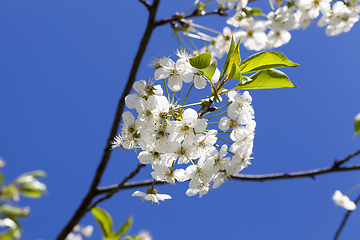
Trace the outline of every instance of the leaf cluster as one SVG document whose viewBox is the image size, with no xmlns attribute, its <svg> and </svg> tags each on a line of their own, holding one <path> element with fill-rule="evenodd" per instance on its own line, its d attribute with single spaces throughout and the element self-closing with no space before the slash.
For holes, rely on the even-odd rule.
<svg viewBox="0 0 360 240">
<path fill-rule="evenodd" d="M 297 88 L 289 79 L 286 74 L 275 68 L 284 67 L 296 67 L 299 65 L 289 60 L 283 53 L 270 51 L 270 52 L 264 51 L 254 54 L 242 61 L 241 60 L 239 48 L 240 41 L 235 45 L 234 39 L 232 38 L 228 53 L 219 78 L 215 87 L 212 83 L 212 96 L 218 96 L 233 90 L 260 89 L 269 89 L 290 87 L 291 88 Z M 211 62 L 211 54 L 207 53 L 204 53 L 189 59 L 191 65 L 201 71 L 209 79 L 213 78 L 217 65 L 217 61 Z M 235 88 L 230 90 L 224 89 L 224 86 L 227 81 L 232 79 L 238 80 L 239 82 Z M 254 73 L 254 74 L 248 77 L 243 74 Z"/>
<path fill-rule="evenodd" d="M 105 210 L 99 207 L 95 207 L 90 210 L 98 223 L 103 234 L 103 240 L 115 240 L 119 239 L 127 232 L 131 229 L 133 222 L 133 217 L 129 216 L 127 220 L 116 230 L 114 232 L 113 227 L 113 223 L 111 215 Z M 136 236 L 132 236 L 128 235 L 122 238 L 122 240 L 138 240 L 140 239 Z"/>
<path fill-rule="evenodd" d="M 18 218 L 29 217 L 29 207 L 24 207 L 14 206 L 14 204 L 10 204 L 11 201 L 19 201 L 19 195 L 21 195 L 32 198 L 38 198 L 42 196 L 46 193 L 46 185 L 37 180 L 37 178 L 46 176 L 45 172 L 39 170 L 31 172 L 22 174 L 13 181 L 7 185 L 5 183 L 5 179 L 4 174 L 0 171 L 0 183 L 1 187 L 0 192 L 0 219 L 1 225 L 6 226 L 7 230 L 0 233 L 0 240 L 20 239 L 22 229 Z"/>
</svg>

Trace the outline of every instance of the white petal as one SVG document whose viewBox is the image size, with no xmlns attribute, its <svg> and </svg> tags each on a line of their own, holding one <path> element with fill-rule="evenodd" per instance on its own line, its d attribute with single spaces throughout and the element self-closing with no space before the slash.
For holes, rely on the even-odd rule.
<svg viewBox="0 0 360 240">
<path fill-rule="evenodd" d="M 206 81 L 203 76 L 195 75 L 194 80 L 194 84 L 197 89 L 201 89 L 205 88 L 206 84 Z"/>
<path fill-rule="evenodd" d="M 173 76 L 168 79 L 168 86 L 172 91 L 177 92 L 181 90 L 183 83 L 180 77 L 176 76 Z"/>
<path fill-rule="evenodd" d="M 125 125 L 129 126 L 133 124 L 135 122 L 135 118 L 131 112 L 127 111 L 122 114 L 122 118 L 125 124 Z"/>
</svg>

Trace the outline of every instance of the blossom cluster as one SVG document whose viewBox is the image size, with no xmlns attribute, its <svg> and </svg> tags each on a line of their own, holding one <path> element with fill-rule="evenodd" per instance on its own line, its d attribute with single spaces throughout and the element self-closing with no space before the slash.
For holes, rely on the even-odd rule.
<svg viewBox="0 0 360 240">
<path fill-rule="evenodd" d="M 211 189 L 217 188 L 226 180 L 243 169 L 250 164 L 255 128 L 254 111 L 251 105 L 252 99 L 249 92 L 227 91 L 229 102 L 222 107 L 217 108 L 212 106 L 213 102 L 210 98 L 191 104 L 180 103 L 180 97 L 175 101 L 176 93 L 182 89 L 183 83 L 193 82 L 195 90 L 205 88 L 208 82 L 214 87 L 219 80 L 220 72 L 217 68 L 212 79 L 208 79 L 197 69 L 191 66 L 188 56 L 182 53 L 176 62 L 167 57 L 155 61 L 155 80 L 163 79 L 165 91 L 162 86 L 141 80 L 134 83 L 133 88 L 136 93 L 130 94 L 125 98 L 125 105 L 130 109 L 122 114 L 123 125 L 120 134 L 114 140 L 114 147 L 120 146 L 126 149 L 135 149 L 138 153 L 137 157 L 141 164 L 149 164 L 152 168 L 151 176 L 155 180 L 170 183 L 189 181 L 189 189 L 185 192 L 189 196 L 199 195 L 200 198 Z M 152 188 L 146 193 L 136 191 L 132 196 L 139 196 L 148 201 L 159 203 L 158 200 L 171 199 L 169 195 L 159 194 Z M 203 118 L 214 111 L 227 107 L 226 116 L 217 115 L 208 119 Z M 174 98 L 171 102 L 168 92 L 168 88 L 174 92 Z M 221 119 L 211 124 L 212 119 Z M 221 136 L 217 135 L 226 134 L 231 137 Z M 224 142 L 220 147 L 219 141 Z M 224 138 L 231 138 L 230 142 Z"/>
<path fill-rule="evenodd" d="M 327 36 L 335 36 L 344 32 L 348 32 L 359 19 L 360 5 L 357 5 L 357 0 L 353 1 L 309 0 L 298 0 L 282 3 L 282 1 L 276 1 L 281 6 L 265 15 L 247 6 L 248 0 L 216 0 L 221 4 L 226 4 L 231 9 L 236 7 L 236 14 L 227 20 L 227 24 L 234 28 L 232 31 L 229 27 L 225 27 L 222 32 L 216 37 L 212 37 L 204 33 L 196 31 L 196 34 L 187 34 L 187 35 L 205 40 L 210 42 L 209 46 L 204 47 L 200 52 L 210 52 L 213 56 L 221 58 L 228 50 L 232 36 L 237 40 L 241 39 L 241 41 L 247 49 L 258 51 L 265 49 L 271 49 L 279 47 L 289 42 L 291 38 L 291 30 L 301 29 L 306 29 L 310 23 L 319 18 L 317 25 L 320 27 L 326 27 L 325 32 Z M 194 27 L 200 26 L 190 22 L 188 23 Z M 261 20 L 258 15 L 267 16 Z"/>
<path fill-rule="evenodd" d="M 356 208 L 356 204 L 350 200 L 348 196 L 344 195 L 338 190 L 336 190 L 332 197 L 332 198 L 337 205 L 342 207 L 350 211 L 355 210 Z"/>
</svg>

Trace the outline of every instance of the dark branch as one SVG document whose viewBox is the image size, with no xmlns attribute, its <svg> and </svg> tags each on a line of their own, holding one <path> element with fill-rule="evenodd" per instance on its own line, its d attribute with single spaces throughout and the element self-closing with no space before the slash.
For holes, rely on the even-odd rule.
<svg viewBox="0 0 360 240">
<path fill-rule="evenodd" d="M 143 0 L 139 0 L 139 2 L 143 4 L 148 10 L 150 13 L 151 9 L 151 6 L 147 1 Z"/>
<path fill-rule="evenodd" d="M 186 15 L 185 16 L 180 14 L 176 13 L 169 18 L 166 18 L 156 22 L 155 24 L 158 26 L 162 25 L 176 21 L 180 22 L 180 20 L 197 17 L 200 17 L 210 15 L 216 15 L 225 16 L 229 15 L 224 12 L 224 11 L 228 10 L 228 8 L 222 9 L 217 9 L 212 11 L 206 12 L 203 14 L 195 9 L 195 11 L 193 11 L 193 13 Z"/>
<path fill-rule="evenodd" d="M 89 207 L 89 210 L 96 206 L 101 202 L 105 200 L 110 198 L 111 197 L 117 192 L 132 178 L 137 175 L 141 168 L 147 166 L 143 164 L 138 164 L 137 168 L 127 177 L 119 184 L 116 186 L 118 186 L 117 188 L 113 188 L 112 190 L 107 192 L 106 196 L 103 197 L 99 199 Z M 98 191 L 99 194 L 102 194 L 100 193 L 102 192 Z"/>
<path fill-rule="evenodd" d="M 343 220 L 338 230 L 335 235 L 334 240 L 337 240 L 340 233 L 345 225 L 345 224 L 347 221 L 352 211 L 348 211 L 345 215 Z M 357 204 L 360 200 L 360 194 L 354 203 Z"/>
<path fill-rule="evenodd" d="M 338 167 L 348 161 L 355 156 L 360 154 L 360 150 L 358 150 L 358 151 L 352 154 L 351 154 L 345 158 L 339 161 L 335 161 L 333 167 Z"/>
<path fill-rule="evenodd" d="M 316 169 L 307 171 L 296 172 L 286 173 L 264 174 L 260 175 L 256 175 L 238 174 L 233 176 L 232 179 L 238 180 L 249 181 L 260 181 L 273 180 L 284 179 L 297 178 L 310 177 L 314 179 L 315 176 L 318 175 L 334 172 L 348 171 L 355 170 L 359 170 L 360 168 L 360 164 L 356 165 L 344 167 L 329 167 L 320 169 Z"/>
<path fill-rule="evenodd" d="M 232 179 L 246 181 L 260 181 L 273 180 L 286 179 L 297 178 L 310 177 L 314 179 L 316 175 L 326 174 L 326 173 L 347 171 L 358 170 L 360 169 L 360 164 L 356 165 L 343 167 L 335 166 L 328 167 L 319 169 L 315 169 L 306 171 L 285 173 L 263 174 L 258 175 L 238 174 L 231 177 Z M 132 188 L 151 185 L 154 180 L 145 180 L 141 181 L 122 184 L 113 185 L 104 187 L 98 187 L 98 194 L 102 194 L 113 191 L 115 188 L 117 192 L 122 189 Z M 339 161 L 340 162 L 347 158 L 347 161 L 353 157 L 360 154 L 360 150 Z M 155 184 L 159 184 L 164 182 L 156 181 Z"/>
<path fill-rule="evenodd" d="M 102 159 L 98 167 L 90 188 L 87 194 L 71 219 L 58 235 L 57 240 L 63 240 L 73 228 L 76 225 L 89 209 L 88 208 L 93 198 L 98 195 L 97 188 L 109 159 L 111 154 L 111 148 L 112 142 L 117 132 L 123 110 L 125 103 L 125 97 L 128 95 L 135 80 L 136 76 L 140 63 L 153 31 L 156 26 L 155 22 L 155 18 L 159 3 L 160 0 L 154 0 L 153 5 L 149 9 L 149 16 L 147 26 L 145 32 L 141 41 L 139 47 L 137 54 L 133 62 L 132 68 L 125 88 L 119 101 L 117 110 L 115 116 L 111 131 L 107 142 Z"/>
</svg>

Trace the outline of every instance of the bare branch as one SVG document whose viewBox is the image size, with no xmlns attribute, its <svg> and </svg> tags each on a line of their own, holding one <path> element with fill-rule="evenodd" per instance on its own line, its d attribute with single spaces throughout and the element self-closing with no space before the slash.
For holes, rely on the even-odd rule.
<svg viewBox="0 0 360 240">
<path fill-rule="evenodd" d="M 351 166 L 343 167 L 330 167 L 305 171 L 298 172 L 282 173 L 268 174 L 256 175 L 238 174 L 233 176 L 232 179 L 238 180 L 249 181 L 262 181 L 271 180 L 286 179 L 295 178 L 310 177 L 314 179 L 316 175 L 319 175 L 327 173 L 344 171 L 359 170 L 360 168 L 360 164 Z"/>
<path fill-rule="evenodd" d="M 234 175 L 230 178 L 237 180 L 248 181 L 258 181 L 275 180 L 284 179 L 297 178 L 310 177 L 314 179 L 316 175 L 326 174 L 326 173 L 347 171 L 358 170 L 360 169 L 360 164 L 351 166 L 339 167 L 338 164 L 334 164 L 333 166 L 319 169 L 315 169 L 306 171 L 285 173 L 264 174 L 256 175 L 240 174 Z M 102 194 L 110 192 L 115 190 L 118 191 L 122 189 L 132 188 L 151 185 L 153 183 L 153 179 L 149 180 L 146 180 L 134 182 L 127 183 L 127 182 L 109 186 L 103 187 L 98 187 L 98 194 Z M 360 149 L 354 153 L 339 161 L 341 164 L 360 154 Z M 159 184 L 164 183 L 156 180 L 155 184 Z"/>
<path fill-rule="evenodd" d="M 178 13 L 173 14 L 172 17 L 163 19 L 159 21 L 156 21 L 155 25 L 159 26 L 176 21 L 179 21 L 185 19 L 204 16 L 211 15 L 229 16 L 228 15 L 228 14 L 224 12 L 229 9 L 227 8 L 222 9 L 220 8 L 215 10 L 203 13 L 199 12 L 196 8 L 192 13 L 185 16 Z"/>
<path fill-rule="evenodd" d="M 339 235 L 340 234 L 352 211 L 347 211 L 347 212 L 344 217 L 342 222 L 338 230 L 335 235 L 334 240 L 337 240 Z M 357 204 L 360 200 L 360 194 L 354 203 Z"/>
<path fill-rule="evenodd" d="M 150 3 L 144 0 L 139 0 L 139 2 L 143 4 L 148 10 L 150 13 L 151 7 L 151 5 L 149 4 Z"/>
<path fill-rule="evenodd" d="M 360 154 L 360 150 L 358 150 L 358 151 L 352 154 L 351 154 L 345 158 L 339 161 L 335 161 L 333 167 L 338 167 L 348 161 L 355 156 Z"/>
<path fill-rule="evenodd" d="M 147 166 L 143 164 L 138 164 L 137 168 L 127 177 L 119 184 L 117 188 L 113 188 L 112 190 L 107 192 L 106 196 L 103 197 L 99 199 L 88 208 L 88 210 L 90 210 L 94 207 L 96 206 L 101 202 L 105 200 L 110 198 L 111 197 L 117 192 L 132 178 L 137 175 L 141 168 Z M 102 192 L 98 191 L 99 194 L 102 194 L 100 193 Z"/>
<path fill-rule="evenodd" d="M 156 26 L 155 22 L 155 18 L 158 7 L 160 0 L 154 0 L 153 5 L 149 9 L 149 14 L 148 21 L 146 29 L 139 46 L 137 54 L 133 62 L 132 68 L 125 88 L 119 101 L 118 106 L 113 123 L 112 127 L 104 152 L 102 159 L 98 167 L 90 188 L 87 194 L 78 208 L 71 219 L 58 235 L 57 240 L 63 240 L 73 228 L 80 220 L 84 216 L 88 209 L 89 204 L 90 205 L 93 198 L 98 195 L 97 188 L 109 159 L 111 154 L 111 148 L 112 142 L 117 132 L 123 110 L 125 103 L 125 97 L 128 95 L 135 80 L 136 76 L 140 63 L 149 41 L 152 33 Z"/>
</svg>

